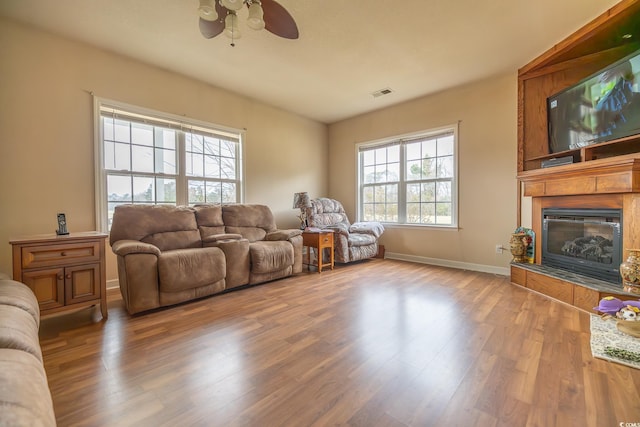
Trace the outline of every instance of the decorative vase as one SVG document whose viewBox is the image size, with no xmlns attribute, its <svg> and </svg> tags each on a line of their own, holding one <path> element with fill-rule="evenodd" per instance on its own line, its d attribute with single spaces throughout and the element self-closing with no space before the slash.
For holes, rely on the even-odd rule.
<svg viewBox="0 0 640 427">
<path fill-rule="evenodd" d="M 620 274 L 622 279 L 624 291 L 636 294 L 640 294 L 640 249 L 628 249 L 629 254 L 626 260 L 620 264 Z"/>
<path fill-rule="evenodd" d="M 524 240 L 526 237 L 526 233 L 512 233 L 510 241 L 510 251 L 513 257 L 512 262 L 519 263 L 524 263 L 526 260 L 525 256 L 527 247 Z"/>
</svg>

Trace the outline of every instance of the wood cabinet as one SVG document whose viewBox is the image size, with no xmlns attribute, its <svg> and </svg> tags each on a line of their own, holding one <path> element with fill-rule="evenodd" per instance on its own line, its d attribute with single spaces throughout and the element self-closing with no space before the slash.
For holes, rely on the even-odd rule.
<svg viewBox="0 0 640 427">
<path fill-rule="evenodd" d="M 580 169 L 580 163 L 606 158 L 631 154 L 640 152 L 640 135 L 624 138 L 614 141 L 554 154 L 549 153 L 547 113 L 547 98 L 575 84 L 606 66 L 640 48 L 638 29 L 640 20 L 640 2 L 633 0 L 623 0 L 519 70 L 518 81 L 518 173 L 539 169 L 543 160 L 555 157 L 572 156 L 576 164 L 570 165 Z M 632 38 L 624 38 L 625 34 L 632 34 Z"/>
<path fill-rule="evenodd" d="M 105 241 L 107 234 L 95 232 L 86 232 L 82 233 L 73 233 L 64 236 L 44 235 L 17 238 L 10 241 L 13 247 L 13 276 L 15 280 L 23 282 L 33 290 L 39 303 L 41 314 L 44 315 L 96 305 L 100 305 L 102 318 L 107 319 L 105 253 Z"/>
</svg>

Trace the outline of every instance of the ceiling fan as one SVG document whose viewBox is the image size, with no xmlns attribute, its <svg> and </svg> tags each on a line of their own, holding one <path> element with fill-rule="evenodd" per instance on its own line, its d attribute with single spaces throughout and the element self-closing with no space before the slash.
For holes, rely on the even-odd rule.
<svg viewBox="0 0 640 427">
<path fill-rule="evenodd" d="M 200 31 L 205 38 L 211 39 L 223 32 L 232 39 L 231 46 L 234 46 L 233 40 L 241 37 L 238 25 L 238 18 L 237 13 L 246 5 L 248 9 L 248 15 L 247 24 L 251 29 L 258 30 L 264 29 L 280 37 L 291 39 L 297 39 L 299 35 L 297 26 L 293 18 L 286 9 L 274 0 L 199 0 L 198 12 L 200 17 L 199 22 Z"/>
</svg>

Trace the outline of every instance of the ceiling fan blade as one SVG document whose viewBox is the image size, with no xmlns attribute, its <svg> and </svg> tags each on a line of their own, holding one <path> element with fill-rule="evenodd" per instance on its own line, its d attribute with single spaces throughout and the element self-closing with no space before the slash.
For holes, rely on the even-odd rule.
<svg viewBox="0 0 640 427">
<path fill-rule="evenodd" d="M 278 36 L 289 39 L 297 39 L 299 36 L 298 28 L 293 18 L 286 9 L 274 0 L 261 0 L 262 7 L 264 12 L 265 29 Z"/>
<path fill-rule="evenodd" d="M 199 26 L 201 34 L 206 38 L 209 39 L 214 37 L 221 33 L 224 29 L 224 22 L 219 19 L 215 21 L 210 21 L 200 18 L 199 19 Z"/>
<path fill-rule="evenodd" d="M 215 3 L 215 7 L 218 17 L 215 21 L 210 21 L 200 18 L 199 19 L 199 25 L 200 31 L 203 36 L 208 39 L 212 38 L 220 34 L 224 30 L 225 24 L 225 18 L 227 14 L 227 9 L 222 6 L 217 0 Z"/>
</svg>

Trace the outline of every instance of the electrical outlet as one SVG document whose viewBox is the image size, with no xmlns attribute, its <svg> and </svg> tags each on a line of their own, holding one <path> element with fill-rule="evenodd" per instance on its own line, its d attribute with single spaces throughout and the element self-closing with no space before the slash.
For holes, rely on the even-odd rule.
<svg viewBox="0 0 640 427">
<path fill-rule="evenodd" d="M 501 254 L 503 253 L 503 249 L 504 249 L 501 244 L 496 244 L 495 248 L 496 254 Z"/>
</svg>

